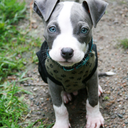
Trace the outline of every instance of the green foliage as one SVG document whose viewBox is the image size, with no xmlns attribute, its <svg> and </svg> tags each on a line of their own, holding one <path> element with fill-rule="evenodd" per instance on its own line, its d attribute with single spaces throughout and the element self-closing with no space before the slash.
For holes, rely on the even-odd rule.
<svg viewBox="0 0 128 128">
<path fill-rule="evenodd" d="M 18 124 L 21 120 L 22 116 L 27 113 L 27 107 L 25 103 L 23 101 L 23 97 L 21 96 L 22 97 L 17 97 L 17 95 L 22 93 L 24 91 L 18 88 L 20 87 L 16 86 L 16 82 L 7 82 L 1 85 L 0 86 L 0 124 L 1 128 L 8 127 L 8 128 L 10 127 L 19 128 Z"/>
<path fill-rule="evenodd" d="M 5 22 L 5 24 L 9 24 L 7 25 L 18 22 L 19 19 L 24 18 L 24 13 L 26 9 L 25 6 L 25 2 L 17 2 L 17 0 L 1 0 L 0 3 L 0 15 L 1 13 L 0 20 L 3 20 L 1 21 Z"/>
<path fill-rule="evenodd" d="M 21 2 L 16 0 L 0 0 L 0 127 L 3 128 L 21 128 L 23 127 L 19 125 L 24 121 L 23 117 L 27 114 L 28 114 L 28 108 L 26 104 L 24 102 L 24 98 L 23 94 L 28 92 L 18 87 L 19 83 L 24 81 L 28 79 L 29 78 L 24 78 L 26 72 L 23 72 L 21 76 L 17 75 L 22 73 L 19 73 L 24 70 L 27 63 L 37 63 L 37 58 L 35 52 L 35 47 L 36 49 L 40 47 L 41 43 L 40 39 L 34 39 L 34 38 L 30 36 L 29 32 L 26 30 L 22 31 L 18 25 L 20 20 L 25 18 L 26 7 L 25 6 L 25 2 Z M 7 76 L 12 75 L 12 74 L 16 76 L 16 81 L 11 81 L 13 82 L 6 81 Z M 34 124 L 29 125 L 34 127 Z"/>
<path fill-rule="evenodd" d="M 0 5 L 0 15 L 1 13 L 0 18 L 0 36 L 1 34 L 0 38 L 1 40 L 0 45 L 2 45 L 2 43 L 8 42 L 9 39 L 13 37 L 13 35 L 17 35 L 18 31 L 17 31 L 15 26 L 12 26 L 17 23 L 18 23 L 19 19 L 24 18 L 25 14 L 25 9 L 26 11 L 25 4 L 24 2 L 20 3 L 22 2 L 17 2 L 17 0 L 1 0 Z"/>
<path fill-rule="evenodd" d="M 14 39 L 15 36 L 20 37 L 21 35 L 14 24 L 18 23 L 19 19 L 20 19 L 26 16 L 25 15 L 24 13 L 26 9 L 25 7 L 25 3 L 18 2 L 15 0 L 1 0 L 0 3 L 0 37 L 0 80 L 10 74 L 12 74 L 12 70 L 17 69 L 19 69 L 24 66 L 23 65 L 22 63 L 23 59 L 17 59 L 16 57 L 18 53 L 13 51 L 15 51 L 15 50 L 14 46 L 18 45 L 20 41 L 20 39 Z"/>
<path fill-rule="evenodd" d="M 109 100 L 109 98 L 110 97 L 106 96 L 105 95 L 104 100 Z"/>
<path fill-rule="evenodd" d="M 25 93 L 30 94 L 31 94 L 31 93 L 24 90 L 19 87 L 18 84 L 19 82 L 24 81 L 30 78 L 24 78 L 25 75 L 27 71 L 23 72 L 20 76 L 19 74 L 19 78 L 17 82 L 13 81 L 14 82 L 8 82 L 8 81 L 3 83 L 3 84 L 0 85 L 0 127 L 3 128 L 20 128 L 19 123 L 23 122 L 23 116 L 27 114 L 28 114 L 28 108 L 26 104 L 25 103 L 23 94 Z"/>
<path fill-rule="evenodd" d="M 124 49 L 128 49 L 128 39 L 124 39 L 120 41 L 121 43 L 120 44 Z"/>
<path fill-rule="evenodd" d="M 0 43 L 0 83 L 9 75 L 11 75 L 22 69 L 24 69 L 26 61 L 30 60 L 32 62 L 36 63 L 37 61 L 36 54 L 31 54 L 30 58 L 27 60 L 26 59 L 23 55 L 24 52 L 29 51 L 33 49 L 33 47 L 38 47 L 38 44 L 40 47 L 40 41 L 41 40 L 37 39 L 36 40 L 29 35 L 28 32 L 26 32 L 18 28 L 17 28 L 19 20 L 25 18 L 25 13 L 26 9 L 25 6 L 25 2 L 20 2 L 16 0 L 1 0 L 0 3 Z"/>
</svg>

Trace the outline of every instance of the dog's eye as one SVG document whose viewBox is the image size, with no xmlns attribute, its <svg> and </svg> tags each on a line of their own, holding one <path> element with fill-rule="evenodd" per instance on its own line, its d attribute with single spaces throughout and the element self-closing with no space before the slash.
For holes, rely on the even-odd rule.
<svg viewBox="0 0 128 128">
<path fill-rule="evenodd" d="M 49 26 L 49 31 L 52 33 L 56 32 L 56 27 L 55 26 L 51 26 L 50 28 Z"/>
<path fill-rule="evenodd" d="M 87 34 L 89 30 L 87 28 L 83 27 L 81 29 L 81 33 L 86 34 Z"/>
</svg>

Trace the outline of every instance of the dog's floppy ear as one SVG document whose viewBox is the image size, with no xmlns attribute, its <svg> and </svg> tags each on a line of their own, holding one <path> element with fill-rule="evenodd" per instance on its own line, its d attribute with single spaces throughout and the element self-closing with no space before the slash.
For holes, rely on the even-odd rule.
<svg viewBox="0 0 128 128">
<path fill-rule="evenodd" d="M 104 14 L 107 6 L 109 4 L 107 2 L 100 0 L 87 0 L 83 1 L 83 8 L 84 6 L 87 10 L 88 8 L 88 11 L 90 14 L 92 21 L 94 27 L 96 27 L 96 26 L 98 22 Z"/>
<path fill-rule="evenodd" d="M 48 21 L 48 20 L 50 17 L 54 9 L 59 1 L 60 0 L 35 0 L 34 3 L 34 11 L 42 18 L 46 21 Z"/>
</svg>

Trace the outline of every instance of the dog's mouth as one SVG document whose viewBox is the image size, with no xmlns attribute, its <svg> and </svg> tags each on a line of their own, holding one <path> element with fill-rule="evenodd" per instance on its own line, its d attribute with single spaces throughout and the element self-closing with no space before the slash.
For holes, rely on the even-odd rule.
<svg viewBox="0 0 128 128">
<path fill-rule="evenodd" d="M 63 61 L 59 61 L 58 63 L 62 66 L 67 67 L 71 67 L 75 64 L 72 62 L 70 62 L 67 60 Z"/>
</svg>

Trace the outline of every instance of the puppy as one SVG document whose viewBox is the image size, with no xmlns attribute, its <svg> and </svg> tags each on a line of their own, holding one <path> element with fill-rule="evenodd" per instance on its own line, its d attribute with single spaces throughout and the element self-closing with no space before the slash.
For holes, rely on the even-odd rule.
<svg viewBox="0 0 128 128">
<path fill-rule="evenodd" d="M 87 112 L 86 119 L 87 117 L 87 122 L 85 126 L 87 128 L 98 128 L 102 125 L 103 127 L 104 121 L 102 115 L 99 110 L 98 94 L 102 93 L 102 89 L 98 84 L 97 63 L 98 61 L 97 56 L 96 45 L 93 43 L 92 28 L 95 27 L 103 15 L 108 4 L 101 0 L 88 0 L 84 1 L 80 4 L 76 2 L 61 2 L 58 0 L 35 0 L 34 5 L 34 9 L 37 14 L 43 19 L 45 26 L 44 36 L 46 41 L 42 45 L 40 50 L 37 54 L 39 61 L 39 67 L 38 65 L 39 72 L 43 80 L 48 83 L 51 96 L 52 97 L 53 107 L 54 108 L 56 121 L 53 128 L 68 128 L 71 126 L 69 122 L 69 117 L 67 109 L 64 104 L 68 102 L 72 99 L 70 93 L 77 95 L 79 89 L 87 88 L 88 96 L 86 103 L 86 108 Z"/>
</svg>

